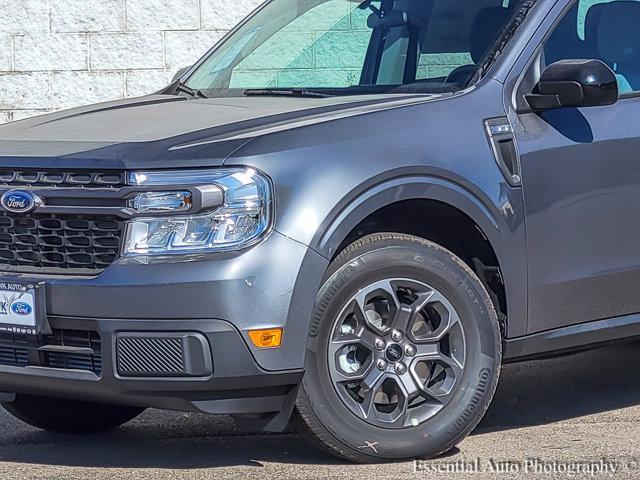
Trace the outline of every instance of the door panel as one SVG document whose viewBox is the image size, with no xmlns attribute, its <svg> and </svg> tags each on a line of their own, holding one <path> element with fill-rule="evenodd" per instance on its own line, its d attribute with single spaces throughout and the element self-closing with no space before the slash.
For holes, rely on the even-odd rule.
<svg viewBox="0 0 640 480">
<path fill-rule="evenodd" d="M 563 326 L 640 312 L 640 99 L 628 98 L 613 106 L 584 109 L 566 109 L 538 114 L 520 114 L 516 134 L 521 156 L 523 189 L 526 213 L 529 274 L 529 310 L 528 331 L 532 333 Z"/>
</svg>

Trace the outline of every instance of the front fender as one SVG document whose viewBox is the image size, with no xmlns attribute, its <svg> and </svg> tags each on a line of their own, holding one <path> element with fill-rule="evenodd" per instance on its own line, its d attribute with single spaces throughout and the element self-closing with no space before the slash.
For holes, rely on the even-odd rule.
<svg viewBox="0 0 640 480">
<path fill-rule="evenodd" d="M 338 118 L 263 135 L 253 139 L 227 159 L 225 165 L 249 165 L 267 173 L 274 182 L 275 226 L 277 232 L 308 246 L 329 261 L 347 236 L 363 219 L 383 207 L 402 200 L 421 199 L 440 201 L 460 210 L 473 220 L 491 243 L 500 263 L 506 287 L 509 313 L 509 335 L 525 335 L 526 328 L 526 248 L 522 191 L 509 186 L 497 165 L 486 135 L 483 119 L 504 116 L 504 110 L 496 99 L 502 92 L 502 85 L 489 80 L 483 86 L 463 95 L 431 100 L 423 104 L 386 109 L 348 118 Z"/>
<path fill-rule="evenodd" d="M 313 235 L 300 235 L 301 231 L 295 228 L 287 229 L 287 222 L 282 223 L 284 229 L 279 231 L 306 244 L 327 259 L 333 258 L 344 241 L 353 229 L 369 216 L 382 208 L 397 202 L 408 200 L 431 200 L 444 203 L 457 209 L 470 218 L 491 244 L 497 256 L 505 284 L 509 317 L 508 337 L 523 335 L 526 331 L 526 264 L 524 260 L 524 232 L 520 189 L 501 188 L 500 194 L 494 199 L 480 196 L 462 184 L 440 175 L 422 175 L 413 173 L 388 178 L 365 187 L 347 197 L 335 202 L 335 206 L 326 217 L 322 219 Z"/>
</svg>

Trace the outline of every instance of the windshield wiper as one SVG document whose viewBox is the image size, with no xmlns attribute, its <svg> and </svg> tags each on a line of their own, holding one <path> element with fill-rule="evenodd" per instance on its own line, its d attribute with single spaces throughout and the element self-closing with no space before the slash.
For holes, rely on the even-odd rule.
<svg viewBox="0 0 640 480">
<path fill-rule="evenodd" d="M 273 89 L 248 89 L 243 93 L 247 96 L 278 96 L 297 97 L 320 98 L 327 98 L 333 95 L 311 91 L 304 89 Z"/>
<path fill-rule="evenodd" d="M 182 92 L 187 94 L 188 95 L 193 99 L 205 98 L 209 98 L 205 95 L 199 90 L 188 87 L 185 83 L 181 82 L 175 87 L 178 92 Z"/>
</svg>

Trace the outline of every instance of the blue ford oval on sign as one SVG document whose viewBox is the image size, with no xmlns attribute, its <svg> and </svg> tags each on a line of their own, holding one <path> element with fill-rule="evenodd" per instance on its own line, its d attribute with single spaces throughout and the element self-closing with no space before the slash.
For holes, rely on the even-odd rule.
<svg viewBox="0 0 640 480">
<path fill-rule="evenodd" d="M 16 302 L 10 306 L 13 313 L 23 316 L 27 316 L 32 313 L 32 307 L 28 304 L 24 302 Z"/>
<path fill-rule="evenodd" d="M 14 213 L 26 213 L 32 211 L 38 204 L 39 198 L 27 191 L 15 190 L 10 190 L 2 195 L 0 198 L 0 203 L 5 210 Z"/>
</svg>

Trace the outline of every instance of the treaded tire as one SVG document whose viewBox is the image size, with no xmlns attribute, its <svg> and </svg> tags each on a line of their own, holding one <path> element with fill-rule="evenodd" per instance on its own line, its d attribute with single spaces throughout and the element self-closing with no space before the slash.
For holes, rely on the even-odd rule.
<svg viewBox="0 0 640 480">
<path fill-rule="evenodd" d="M 128 422 L 142 413 L 144 409 L 132 407 L 79 401 L 27 395 L 17 395 L 15 401 L 11 403 L 2 403 L 2 407 L 16 418 L 30 425 L 43 430 L 60 433 L 92 433 L 101 432 L 113 429 Z"/>
<path fill-rule="evenodd" d="M 490 296 L 477 276 L 461 259 L 439 245 L 417 237 L 392 233 L 382 233 L 364 237 L 346 248 L 329 267 L 323 284 L 317 296 L 308 338 L 305 365 L 306 372 L 299 391 L 293 422 L 313 444 L 333 455 L 353 462 L 368 463 L 419 458 L 434 458 L 452 449 L 476 427 L 486 412 L 494 395 L 499 377 L 502 358 L 502 343 L 498 319 Z M 348 299 L 367 283 L 387 278 L 400 277 L 407 274 L 420 279 L 441 291 L 455 307 L 464 326 L 468 354 L 461 380 L 451 401 L 436 415 L 418 426 L 401 429 L 386 429 L 368 423 L 351 412 L 345 405 L 331 382 L 327 357 L 328 339 L 338 313 Z"/>
</svg>

